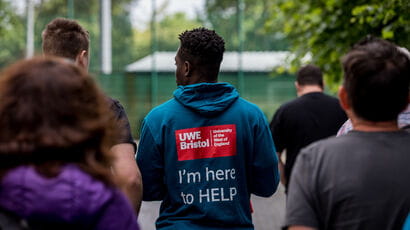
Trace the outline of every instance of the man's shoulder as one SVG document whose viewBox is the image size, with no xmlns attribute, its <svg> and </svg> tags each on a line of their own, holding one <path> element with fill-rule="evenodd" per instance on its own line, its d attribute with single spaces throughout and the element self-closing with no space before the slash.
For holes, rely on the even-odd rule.
<svg viewBox="0 0 410 230">
<path fill-rule="evenodd" d="M 323 139 L 315 142 L 307 146 L 301 150 L 301 153 L 314 155 L 321 154 L 325 154 L 328 156 L 337 155 L 342 152 L 349 153 L 356 150 L 356 149 L 360 149 L 370 145 L 375 145 L 379 143 L 381 139 L 387 142 L 396 143 L 402 143 L 399 145 L 410 146 L 410 133 L 402 130 L 401 131 L 391 132 L 365 132 L 351 131 L 344 135 L 336 137 L 334 136 Z M 394 146 L 399 148 L 403 148 L 403 146 Z"/>
<path fill-rule="evenodd" d="M 302 104 L 308 101 L 315 103 L 339 103 L 339 102 L 338 98 L 335 97 L 327 94 L 323 92 L 311 92 L 313 93 L 308 93 L 301 96 L 295 99 L 295 103 L 299 103 Z"/>
<path fill-rule="evenodd" d="M 302 97 L 298 97 L 291 100 L 287 101 L 280 106 L 277 111 L 279 111 L 283 112 L 300 108 L 304 108 L 306 105 L 306 101 L 309 100 L 307 97 L 300 96 Z"/>
<path fill-rule="evenodd" d="M 286 102 L 279 106 L 274 115 L 277 119 L 287 117 L 287 118 L 292 117 L 293 117 L 296 115 L 301 114 L 300 112 L 296 112 L 302 110 L 304 107 L 303 102 L 299 96 L 298 98 L 296 98 Z"/>
<path fill-rule="evenodd" d="M 180 108 L 178 107 L 183 107 L 173 98 L 155 107 L 147 114 L 146 119 L 157 119 L 161 118 L 165 116 L 169 116 L 171 112 L 175 112 L 177 110 L 177 106 L 179 110 Z"/>
<path fill-rule="evenodd" d="M 343 151 L 347 146 L 351 146 L 356 145 L 356 140 L 349 135 L 346 135 L 338 137 L 333 136 L 322 139 L 312 143 L 301 149 L 300 154 L 305 156 L 317 158 L 318 157 L 323 157 L 324 155 L 328 156 L 336 154 L 338 154 L 339 151 Z"/>
<path fill-rule="evenodd" d="M 298 98 L 295 98 L 291 100 L 287 101 L 280 106 L 278 110 L 285 110 L 286 108 L 295 106 L 299 105 L 302 100 L 300 97 L 296 97 Z"/>
<path fill-rule="evenodd" d="M 343 145 L 347 143 L 349 143 L 349 138 L 346 138 L 346 136 L 334 137 L 336 136 L 332 136 L 314 142 L 304 148 L 304 149 L 308 150 L 313 149 L 322 149 L 333 148 L 336 146 Z"/>
<path fill-rule="evenodd" d="M 226 113 L 233 116 L 231 118 L 240 117 L 252 123 L 253 122 L 262 123 L 267 122 L 266 117 L 262 110 L 255 104 L 248 101 L 240 97 L 235 101 L 231 107 L 227 109 Z"/>
<path fill-rule="evenodd" d="M 339 99 L 336 97 L 323 93 L 322 94 L 321 96 L 320 96 L 323 101 L 327 101 L 327 102 L 335 104 L 339 106 L 340 104 Z"/>
<path fill-rule="evenodd" d="M 116 114 L 119 113 L 120 113 L 124 111 L 124 108 L 118 100 L 110 97 L 106 97 L 107 102 L 109 105 L 112 111 L 113 110 Z"/>
<path fill-rule="evenodd" d="M 321 93 L 310 93 L 301 96 L 285 103 L 279 107 L 278 111 L 283 112 L 281 113 L 299 114 L 303 115 L 303 111 L 310 110 L 316 111 L 318 112 L 322 110 L 324 112 L 333 114 L 334 113 L 340 114 L 340 113 L 344 114 L 344 113 L 341 107 L 338 99 L 332 96 Z M 344 122 L 347 118 L 343 118 Z"/>
</svg>

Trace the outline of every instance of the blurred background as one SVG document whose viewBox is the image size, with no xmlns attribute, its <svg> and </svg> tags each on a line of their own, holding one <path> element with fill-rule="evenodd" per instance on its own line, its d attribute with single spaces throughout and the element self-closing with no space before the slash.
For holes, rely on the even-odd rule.
<svg viewBox="0 0 410 230">
<path fill-rule="evenodd" d="M 324 69 L 328 92 L 334 94 L 341 82 L 340 57 L 359 39 L 368 34 L 372 34 L 390 40 L 408 48 L 410 41 L 410 0 L 359 0 L 355 1 L 339 0 L 202 0 L 32 0 L 0 0 L 0 69 L 17 60 L 34 55 L 41 54 L 41 33 L 47 23 L 56 17 L 65 17 L 75 19 L 91 33 L 91 57 L 90 70 L 106 93 L 119 100 L 125 108 L 130 120 L 134 137 L 138 140 L 140 124 L 143 118 L 151 108 L 171 98 L 176 87 L 174 73 L 174 57 L 179 44 L 178 35 L 183 31 L 202 26 L 213 29 L 225 39 L 227 51 L 221 68 L 220 81 L 227 81 L 236 86 L 243 97 L 260 106 L 269 120 L 279 105 L 286 101 L 296 97 L 293 85 L 295 71 L 304 63 L 312 62 Z"/>
<path fill-rule="evenodd" d="M 229 82 L 236 86 L 242 97 L 258 105 L 270 120 L 275 111 L 282 103 L 296 97 L 294 86 L 295 72 L 302 65 L 308 62 L 318 65 L 324 72 L 327 92 L 335 95 L 342 78 L 340 59 L 354 43 L 365 36 L 370 34 L 390 40 L 409 49 L 410 43 L 410 0 L 404 0 L 204 0 L 0 0 L 0 70 L 19 59 L 41 54 L 41 33 L 47 23 L 58 16 L 78 20 L 81 25 L 89 31 L 91 39 L 91 56 L 90 71 L 107 94 L 121 102 L 127 112 L 134 136 L 138 140 L 141 121 L 152 108 L 172 98 L 172 93 L 176 88 L 174 72 L 174 57 L 179 44 L 178 36 L 181 32 L 202 26 L 213 29 L 225 39 L 227 50 L 221 67 L 220 80 Z M 268 199 L 251 196 L 255 211 L 253 215 L 256 230 L 279 229 L 284 216 L 285 198 L 282 186 L 277 193 Z M 142 229 L 155 229 L 154 222 L 158 214 L 159 202 L 143 202 L 139 219 Z"/>
</svg>

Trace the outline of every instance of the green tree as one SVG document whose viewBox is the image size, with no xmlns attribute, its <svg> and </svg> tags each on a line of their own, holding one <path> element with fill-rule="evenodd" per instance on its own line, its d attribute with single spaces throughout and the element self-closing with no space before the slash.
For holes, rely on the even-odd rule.
<svg viewBox="0 0 410 230">
<path fill-rule="evenodd" d="M 280 50 L 285 50 L 289 47 L 286 39 L 281 31 L 277 23 L 273 23 L 269 24 L 270 31 L 265 30 L 274 6 L 272 1 L 260 0 L 243 0 L 245 5 L 243 17 L 244 50 L 253 51 Z M 206 13 L 205 17 L 201 18 L 204 24 L 211 24 L 213 28 L 225 39 L 227 50 L 237 50 L 239 44 L 237 26 L 238 21 L 237 6 L 238 0 L 226 0 L 222 1 L 214 0 L 206 0 L 205 5 L 205 9 Z"/>
<path fill-rule="evenodd" d="M 122 71 L 126 65 L 136 58 L 136 52 L 133 39 L 132 27 L 129 16 L 130 14 L 130 9 L 129 5 L 133 0 L 117 0 L 112 2 L 112 58 L 113 71 Z M 91 43 L 91 57 L 90 70 L 93 72 L 98 72 L 99 68 L 100 46 L 99 9 L 100 5 L 98 0 L 78 1 L 74 1 L 74 19 L 78 21 L 83 27 L 89 31 Z M 41 33 L 48 22 L 57 17 L 67 17 L 68 13 L 67 0 L 44 0 L 36 6 L 36 27 L 35 31 L 36 45 L 37 52 L 41 52 Z"/>
<path fill-rule="evenodd" d="M 175 13 L 171 15 L 161 15 L 161 11 L 158 16 L 162 19 L 156 23 L 157 33 L 157 47 L 158 51 L 177 51 L 179 44 L 178 35 L 184 31 L 202 26 L 198 20 L 194 19 L 190 19 L 186 17 L 185 13 Z M 151 34 L 150 27 L 142 30 L 134 29 L 134 38 L 138 52 L 138 58 L 141 58 L 151 53 Z"/>
<path fill-rule="evenodd" d="M 19 59 L 24 57 L 25 45 L 25 26 L 24 17 L 15 13 L 16 9 L 12 6 L 10 1 L 0 0 L 0 68 L 1 68 Z"/>
<path fill-rule="evenodd" d="M 342 77 L 340 59 L 354 43 L 369 34 L 390 40 L 401 46 L 409 48 L 410 40 L 410 1 L 406 0 L 358 0 L 354 1 L 344 0 L 275 0 L 271 7 L 272 16 L 268 22 L 271 24 L 285 18 L 282 25 L 282 29 L 291 43 L 291 48 L 295 55 L 292 61 L 290 71 L 295 71 L 302 63 L 302 57 L 307 55 L 311 56 L 311 62 L 320 66 L 325 71 L 325 78 L 332 91 L 336 91 L 341 81 Z"/>
</svg>

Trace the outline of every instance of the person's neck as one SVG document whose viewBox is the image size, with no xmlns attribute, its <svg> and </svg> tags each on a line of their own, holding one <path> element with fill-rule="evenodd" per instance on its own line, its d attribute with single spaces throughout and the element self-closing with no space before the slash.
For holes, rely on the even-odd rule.
<svg viewBox="0 0 410 230">
<path fill-rule="evenodd" d="M 356 118 L 357 119 L 351 119 L 352 121 L 353 129 L 358 131 L 371 132 L 380 132 L 397 131 L 399 130 L 397 122 L 397 120 L 390 121 L 374 122 Z"/>
<path fill-rule="evenodd" d="M 205 78 L 198 75 L 192 75 L 189 80 L 188 84 L 191 85 L 191 84 L 208 83 L 217 83 L 218 81 L 217 79 L 211 80 Z"/>
<path fill-rule="evenodd" d="M 303 85 L 305 86 L 301 86 L 297 91 L 297 96 L 299 97 L 306 94 L 316 92 L 323 92 L 323 88 L 317 85 Z"/>
</svg>

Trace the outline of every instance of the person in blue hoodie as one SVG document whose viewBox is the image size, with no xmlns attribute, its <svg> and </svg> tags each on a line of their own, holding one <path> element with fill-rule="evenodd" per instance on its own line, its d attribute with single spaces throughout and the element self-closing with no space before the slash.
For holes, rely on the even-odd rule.
<svg viewBox="0 0 410 230">
<path fill-rule="evenodd" d="M 153 109 L 144 119 L 141 132 L 140 143 L 137 154 L 137 162 L 141 170 L 143 181 L 143 200 L 150 201 L 161 200 L 160 215 L 156 222 L 157 229 L 253 229 L 250 199 L 251 194 L 266 197 L 273 195 L 277 188 L 279 180 L 278 163 L 274 145 L 266 118 L 257 106 L 241 98 L 238 92 L 231 84 L 218 82 L 218 75 L 225 48 L 223 39 L 213 31 L 202 27 L 179 34 L 180 46 L 175 57 L 177 90 L 174 91 L 174 98 Z"/>
</svg>

